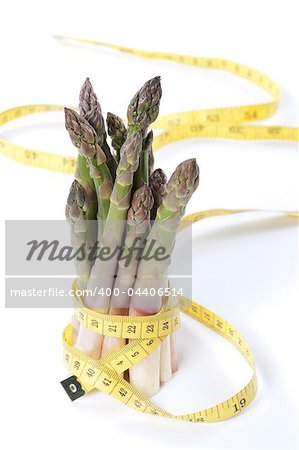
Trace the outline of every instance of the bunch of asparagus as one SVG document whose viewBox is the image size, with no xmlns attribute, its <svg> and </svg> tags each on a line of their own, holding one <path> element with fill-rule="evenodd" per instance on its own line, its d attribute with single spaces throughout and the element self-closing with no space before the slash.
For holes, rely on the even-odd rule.
<svg viewBox="0 0 299 450">
<path fill-rule="evenodd" d="M 199 170 L 195 159 L 186 160 L 178 166 L 168 182 L 162 169 L 154 169 L 153 144 L 153 132 L 147 128 L 158 116 L 162 93 L 159 76 L 148 81 L 133 97 L 127 109 L 127 125 L 116 115 L 108 112 L 106 122 L 111 148 L 108 143 L 105 122 L 97 97 L 88 78 L 81 88 L 79 99 L 79 113 L 65 107 L 65 123 L 71 139 L 78 151 L 75 179 L 72 184 L 66 206 L 66 216 L 71 228 L 71 240 L 74 248 L 83 250 L 84 256 L 76 261 L 79 288 L 87 293 L 82 299 L 87 307 L 103 313 L 123 315 L 146 315 L 158 313 L 164 303 L 170 302 L 171 298 L 161 295 L 161 288 L 167 287 L 167 267 L 171 258 L 160 260 L 140 258 L 143 254 L 154 254 L 157 248 L 164 248 L 167 255 L 171 255 L 178 229 L 187 204 L 199 183 Z M 160 383 L 168 380 L 177 368 L 176 350 L 173 335 L 166 338 L 160 346 L 142 361 L 137 364 L 126 374 L 133 385 L 148 395 L 153 395 L 159 389 Z M 74 322 L 75 346 L 81 351 L 97 359 L 126 344 L 125 340 L 97 334 Z M 111 258 L 90 258 L 90 249 L 100 249 L 111 248 Z M 132 245 L 136 256 L 128 259 Z M 154 295 L 148 295 L 149 288 L 153 288 Z M 113 252 L 117 247 L 121 251 Z M 97 225 L 90 227 L 90 223 Z"/>
</svg>

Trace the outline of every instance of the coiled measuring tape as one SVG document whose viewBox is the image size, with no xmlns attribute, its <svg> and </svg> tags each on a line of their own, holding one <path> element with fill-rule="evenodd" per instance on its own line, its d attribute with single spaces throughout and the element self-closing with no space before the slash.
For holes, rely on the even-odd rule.
<svg viewBox="0 0 299 450">
<path fill-rule="evenodd" d="M 70 377 L 62 383 L 67 391 L 76 392 L 81 396 L 95 388 L 105 392 L 130 407 L 142 412 L 180 420 L 196 422 L 211 422 L 223 420 L 236 415 L 253 401 L 257 391 L 257 380 L 253 355 L 247 343 L 233 325 L 214 313 L 182 296 L 178 296 L 179 307 L 172 308 L 152 316 L 133 317 L 129 316 L 116 316 L 101 314 L 86 308 L 82 305 L 75 310 L 79 322 L 93 332 L 119 338 L 130 338 L 130 343 L 119 349 L 115 350 L 99 360 L 95 360 L 79 352 L 72 344 L 72 328 L 70 323 L 65 329 L 63 334 L 64 358 L 67 368 L 73 373 L 76 378 Z M 178 330 L 180 325 L 180 310 L 200 323 L 208 327 L 225 338 L 237 348 L 253 370 L 253 374 L 246 386 L 233 396 L 225 401 L 206 409 L 189 414 L 179 415 L 173 415 L 157 405 L 123 378 L 120 374 L 142 360 L 161 344 L 168 335 Z M 79 385 L 76 380 L 80 381 Z"/>
<path fill-rule="evenodd" d="M 74 376 L 64 382 L 65 389 L 81 394 L 96 388 L 103 391 L 130 407 L 142 412 L 172 418 L 196 422 L 212 422 L 226 419 L 235 416 L 247 407 L 253 400 L 257 391 L 257 381 L 254 358 L 249 346 L 236 328 L 218 315 L 183 296 L 178 296 L 179 307 L 167 309 L 154 316 L 137 317 L 104 315 L 90 310 L 81 305 L 76 309 L 77 318 L 85 327 L 100 334 L 117 337 L 130 338 L 130 343 L 99 360 L 95 360 L 83 354 L 73 347 L 71 323 L 66 327 L 63 333 L 64 356 L 67 367 Z M 251 379 L 246 386 L 232 397 L 207 409 L 186 415 L 174 415 L 159 407 L 119 375 L 140 361 L 161 344 L 169 334 L 176 331 L 180 325 L 179 310 L 221 335 L 237 348 L 253 370 Z M 204 68 L 225 70 L 250 81 L 258 85 L 270 95 L 271 99 L 268 103 L 181 112 L 162 116 L 153 124 L 153 128 L 163 130 L 154 140 L 153 146 L 155 151 L 167 144 L 182 139 L 198 137 L 239 139 L 244 140 L 278 140 L 299 141 L 299 129 L 295 127 L 243 125 L 244 123 L 269 118 L 274 114 L 278 106 L 281 95 L 280 87 L 267 76 L 246 66 L 225 59 L 207 58 L 157 52 L 151 52 L 89 40 L 65 37 L 59 37 L 64 41 L 73 41 L 107 47 L 138 56 L 155 59 L 162 59 Z M 21 163 L 34 167 L 65 173 L 74 173 L 76 158 L 29 149 L 12 143 L 0 137 L 0 153 Z M 63 105 L 26 105 L 13 108 L 0 113 L 0 126 L 8 122 L 28 114 L 63 110 Z M 230 209 L 217 209 L 193 213 L 183 219 L 182 228 L 208 217 L 247 212 L 254 212 L 258 210 Z M 298 220 L 298 211 L 279 212 Z"/>
</svg>

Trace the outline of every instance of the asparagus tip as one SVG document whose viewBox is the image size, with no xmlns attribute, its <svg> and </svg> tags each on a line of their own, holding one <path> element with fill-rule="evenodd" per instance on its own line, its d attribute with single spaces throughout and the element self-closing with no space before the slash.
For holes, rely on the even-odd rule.
<svg viewBox="0 0 299 450">
<path fill-rule="evenodd" d="M 146 127 L 151 123 L 155 121 L 158 116 L 159 112 L 159 107 L 162 94 L 161 84 L 160 82 L 161 76 L 156 76 L 145 83 L 139 91 L 135 94 L 130 103 L 127 110 L 128 124 L 137 126 Z"/>
</svg>

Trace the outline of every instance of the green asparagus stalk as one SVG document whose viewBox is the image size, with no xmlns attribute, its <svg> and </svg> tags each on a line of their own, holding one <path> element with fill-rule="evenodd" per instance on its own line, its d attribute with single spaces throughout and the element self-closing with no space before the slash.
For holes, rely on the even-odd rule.
<svg viewBox="0 0 299 450">
<path fill-rule="evenodd" d="M 110 172 L 106 164 L 106 156 L 105 154 L 97 142 L 97 136 L 92 126 L 86 120 L 71 109 L 65 108 L 65 116 L 66 128 L 74 145 L 78 148 L 81 155 L 84 159 L 82 160 L 82 167 L 85 159 L 88 166 L 90 175 L 94 182 L 97 196 L 98 207 L 97 218 L 100 222 L 106 219 L 110 205 L 110 197 L 112 190 L 112 180 Z"/>
<path fill-rule="evenodd" d="M 78 278 L 78 286 L 81 290 L 86 289 L 88 277 L 89 277 L 91 268 L 91 263 L 88 257 L 88 234 L 89 230 L 88 223 L 86 219 L 90 214 L 89 210 L 91 206 L 88 197 L 84 188 L 77 180 L 74 180 L 69 193 L 65 212 L 66 218 L 70 225 L 71 231 L 71 243 L 75 252 L 79 252 L 78 256 L 75 260 Z"/>
<path fill-rule="evenodd" d="M 144 184 L 134 193 L 130 208 L 127 215 L 127 228 L 123 252 L 121 259 L 118 263 L 118 270 L 110 302 L 109 314 L 127 315 L 130 301 L 129 290 L 134 284 L 139 262 L 138 256 L 142 254 L 145 239 L 149 230 L 150 211 L 154 202 L 150 187 Z M 102 357 L 110 352 L 125 345 L 126 340 L 115 338 L 111 336 L 105 336 L 102 351 Z"/>
<path fill-rule="evenodd" d="M 156 216 L 157 210 L 161 204 L 166 192 L 166 187 L 167 179 L 166 175 L 163 170 L 160 168 L 154 171 L 150 177 L 149 184 L 152 191 L 153 196 L 154 200 L 154 204 L 152 209 L 151 212 L 151 220 L 154 220 Z"/>
<path fill-rule="evenodd" d="M 154 256 L 158 248 L 164 248 L 167 259 L 160 261 L 153 259 L 151 261 L 142 259 L 139 266 L 133 294 L 131 298 L 130 307 L 130 315 L 142 315 L 155 314 L 160 310 L 162 303 L 162 297 L 159 293 L 159 288 L 164 287 L 167 281 L 165 276 L 167 268 L 170 262 L 170 257 L 174 245 L 176 233 L 179 229 L 181 218 L 184 213 L 186 205 L 199 184 L 199 170 L 195 159 L 190 159 L 180 164 L 177 168 L 166 186 L 166 194 L 160 206 L 157 211 L 156 219 L 149 234 L 144 250 L 144 254 Z M 152 395 L 159 389 L 160 381 L 160 348 L 158 348 L 146 358 L 130 369 L 130 380 L 133 385 L 148 395 Z M 148 293 L 150 288 L 154 288 L 155 294 L 149 298 L 145 293 L 147 288 Z"/>
<path fill-rule="evenodd" d="M 86 217 L 87 220 L 95 220 L 97 212 L 98 207 L 97 206 L 97 194 L 95 188 L 94 182 L 90 175 L 90 172 L 85 158 L 82 154 L 78 153 L 76 165 L 75 175 L 75 179 L 82 185 L 85 191 L 85 194 L 88 199 L 89 206 Z"/>
<path fill-rule="evenodd" d="M 92 126 L 96 133 L 98 138 L 98 143 L 104 152 L 106 156 L 106 163 L 110 171 L 113 180 L 115 179 L 116 163 L 111 153 L 109 146 L 107 142 L 107 134 L 105 128 L 105 122 L 102 113 L 100 105 L 89 78 L 87 78 L 84 83 L 81 89 L 79 97 L 79 107 L 80 115 Z"/>
<path fill-rule="evenodd" d="M 127 138 L 122 148 L 120 161 L 117 169 L 116 178 L 110 201 L 110 206 L 103 234 L 100 243 L 100 247 L 107 247 L 114 249 L 121 245 L 126 222 L 127 214 L 131 200 L 131 194 L 134 174 L 137 169 L 142 146 L 142 130 L 138 130 Z M 97 259 L 92 271 L 90 279 L 88 284 L 94 286 L 95 284 L 105 289 L 111 287 L 115 274 L 117 263 L 117 257 L 115 256 L 107 261 L 102 261 L 101 259 Z M 91 298 L 91 305 L 98 307 L 98 303 L 106 305 L 107 301 L 104 296 Z"/>
<path fill-rule="evenodd" d="M 121 148 L 125 141 L 127 137 L 127 131 L 126 127 L 121 118 L 109 112 L 108 111 L 106 121 L 107 125 L 108 133 L 111 139 L 111 143 L 113 148 L 115 152 L 114 157 L 118 164 L 120 157 L 120 152 Z"/>
<path fill-rule="evenodd" d="M 136 173 L 134 180 L 134 189 L 137 189 L 144 184 L 148 184 L 149 182 L 149 156 L 152 151 L 153 133 L 154 132 L 150 131 L 143 140 L 142 150 L 139 167 Z"/>
<path fill-rule="evenodd" d="M 93 216 L 94 212 L 92 211 L 94 207 L 92 202 L 83 186 L 76 180 L 74 180 L 71 187 L 68 197 L 65 213 L 67 221 L 70 223 L 71 237 L 71 242 L 74 252 L 76 252 L 75 264 L 77 273 L 77 278 L 78 288 L 83 291 L 86 289 L 89 276 L 91 271 L 92 263 L 88 257 L 89 248 L 93 245 L 95 239 L 94 228 L 90 225 L 95 223 L 87 220 Z M 74 313 L 72 319 L 72 329 L 73 343 L 76 342 L 78 331 L 80 325 Z M 81 299 L 84 299 L 83 294 Z"/>
<path fill-rule="evenodd" d="M 89 203 L 88 213 L 86 218 L 89 220 L 95 220 L 97 212 L 97 196 L 93 180 L 92 181 L 86 159 L 79 151 L 77 158 L 75 175 L 75 179 L 83 186 L 85 190 L 85 194 L 88 198 L 88 205 Z M 69 126 L 67 123 L 67 111 L 65 116 L 66 122 L 66 127 L 68 130 Z"/>
<path fill-rule="evenodd" d="M 87 165 L 86 159 L 78 152 L 76 167 L 75 176 L 75 180 L 83 187 L 85 192 L 86 202 L 88 205 L 85 216 L 88 226 L 87 224 L 88 229 L 85 241 L 86 241 L 86 248 L 91 249 L 94 245 L 97 238 L 97 232 L 96 221 L 98 209 L 97 198 L 94 181 L 90 176 L 89 169 Z M 91 265 L 94 263 L 91 261 Z"/>
<path fill-rule="evenodd" d="M 93 179 L 91 178 L 87 162 L 84 156 L 78 153 L 75 174 L 75 178 L 83 187 L 85 191 L 85 194 L 88 200 L 89 207 L 87 211 L 86 218 L 88 220 L 95 220 L 96 218 L 98 206 L 97 208 L 97 196 Z"/>
<path fill-rule="evenodd" d="M 93 179 L 91 178 L 89 168 L 87 164 L 86 158 L 79 152 L 77 158 L 75 174 L 75 180 L 81 185 L 85 192 L 86 204 L 89 204 L 85 214 L 85 217 L 88 222 L 88 232 L 85 241 L 87 249 L 92 248 L 97 238 L 97 231 L 94 226 L 97 215 L 98 208 L 97 199 L 97 195 L 95 185 Z"/>
<path fill-rule="evenodd" d="M 128 135 L 138 129 L 143 129 L 144 144 L 142 154 L 141 154 L 139 167 L 136 173 L 134 183 L 134 189 L 136 189 L 144 183 L 148 184 L 149 176 L 149 155 L 153 137 L 152 133 L 147 134 L 147 129 L 150 124 L 155 121 L 159 113 L 159 108 L 162 92 L 160 81 L 160 77 L 155 77 L 145 83 L 142 87 L 134 96 L 130 102 L 127 110 L 128 128 Z"/>
<path fill-rule="evenodd" d="M 134 173 L 136 172 L 139 164 L 139 160 L 142 148 L 142 130 L 138 130 L 127 138 L 122 148 L 120 160 L 117 169 L 117 175 L 111 196 L 111 203 L 107 220 L 108 225 L 110 220 L 126 220 L 127 212 L 130 206 L 131 194 Z"/>
<path fill-rule="evenodd" d="M 157 215 L 147 240 L 144 252 L 146 254 L 150 249 L 150 255 L 154 255 L 158 247 L 163 247 L 165 250 L 165 254 L 170 256 L 166 260 L 160 261 L 151 260 L 154 262 L 142 260 L 139 266 L 137 279 L 135 284 L 135 288 L 150 287 L 152 283 L 157 284 L 163 278 L 170 261 L 170 257 L 175 240 L 176 233 L 179 228 L 181 219 L 184 214 L 185 208 L 188 202 L 198 185 L 199 181 L 199 170 L 195 159 L 191 159 L 185 161 L 178 166 L 166 186 L 166 194 L 160 206 L 157 211 Z M 133 295 L 131 299 L 130 308 L 145 310 L 149 313 L 159 310 L 161 306 L 161 296 L 151 296 L 150 302 L 142 296 L 137 295 Z M 154 242 L 154 246 L 150 245 Z"/>
<path fill-rule="evenodd" d="M 123 252 L 121 258 L 118 263 L 118 271 L 114 287 L 117 288 L 115 292 L 119 291 L 119 295 L 112 295 L 110 305 L 117 308 L 126 310 L 129 306 L 129 298 L 128 289 L 133 286 L 137 272 L 137 268 L 139 263 L 139 257 L 142 253 L 146 237 L 148 233 L 150 225 L 149 221 L 150 217 L 150 211 L 153 206 L 154 200 L 150 187 L 147 185 L 142 185 L 134 194 L 132 200 L 130 209 L 128 210 L 127 219 L 127 227 Z"/>
<path fill-rule="evenodd" d="M 116 178 L 111 196 L 111 202 L 103 234 L 100 241 L 100 248 L 107 248 L 111 249 L 110 259 L 105 259 L 97 258 L 94 264 L 88 281 L 87 290 L 88 292 L 85 301 L 86 305 L 101 312 L 107 312 L 110 298 L 109 291 L 113 286 L 119 256 L 114 250 L 122 245 L 122 240 L 126 222 L 127 212 L 130 206 L 131 194 L 134 174 L 137 169 L 142 146 L 142 133 L 139 129 L 127 139 L 122 148 L 120 159 L 116 174 Z M 100 357 L 102 348 L 103 336 L 93 332 L 81 326 L 79 330 L 76 343 L 76 347 L 95 358 Z M 92 291 L 96 295 L 89 295 Z"/>
<path fill-rule="evenodd" d="M 79 189 L 72 185 L 69 196 L 66 209 L 66 217 L 69 221 L 71 225 L 71 242 L 74 248 L 80 247 L 83 242 L 87 253 L 93 247 L 97 237 L 97 231 L 95 226 L 94 226 L 98 208 L 97 203 L 97 196 L 94 183 L 90 175 L 86 160 L 84 156 L 78 153 L 75 174 L 75 179 L 84 190 L 85 202 L 88 206 L 85 212 L 85 216 L 87 227 L 87 233 L 77 235 L 74 229 L 75 225 L 71 216 L 71 204 L 76 200 L 71 197 L 77 197 L 74 191 Z M 75 264 L 77 272 L 78 285 L 79 289 L 83 290 L 86 289 L 87 282 L 93 262 L 88 259 L 87 254 L 85 259 L 82 263 L 76 259 Z M 74 313 L 72 319 L 72 327 L 73 343 L 76 342 L 78 332 L 80 324 Z M 84 300 L 84 296 L 82 294 L 82 300 Z"/>
</svg>

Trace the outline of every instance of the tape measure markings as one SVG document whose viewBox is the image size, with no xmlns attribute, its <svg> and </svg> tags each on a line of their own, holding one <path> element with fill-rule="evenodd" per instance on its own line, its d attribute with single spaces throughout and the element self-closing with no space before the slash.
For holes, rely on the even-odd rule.
<svg viewBox="0 0 299 450">
<path fill-rule="evenodd" d="M 180 297 L 181 310 L 191 317 L 224 337 L 238 349 L 253 370 L 253 376 L 247 385 L 236 394 L 225 401 L 207 409 L 190 414 L 174 415 L 156 405 L 122 378 L 118 375 L 124 370 L 130 368 L 135 362 L 132 357 L 127 357 L 127 349 L 133 350 L 140 349 L 139 344 L 145 350 L 138 355 L 136 361 L 142 359 L 150 353 L 144 345 L 144 340 L 134 341 L 124 347 L 113 352 L 100 360 L 94 360 L 83 355 L 71 346 L 71 324 L 65 329 L 64 336 L 65 357 L 68 369 L 76 375 L 87 391 L 95 388 L 105 392 L 127 405 L 142 412 L 159 415 L 165 417 L 198 422 L 212 422 L 229 418 L 237 414 L 247 407 L 255 397 L 257 389 L 257 383 L 254 359 L 249 346 L 239 332 L 229 323 L 224 319 L 198 304 L 189 300 L 185 297 Z M 152 350 L 161 344 L 163 338 L 156 338 L 151 348 Z M 118 357 L 122 358 L 123 363 L 120 369 Z"/>
</svg>

